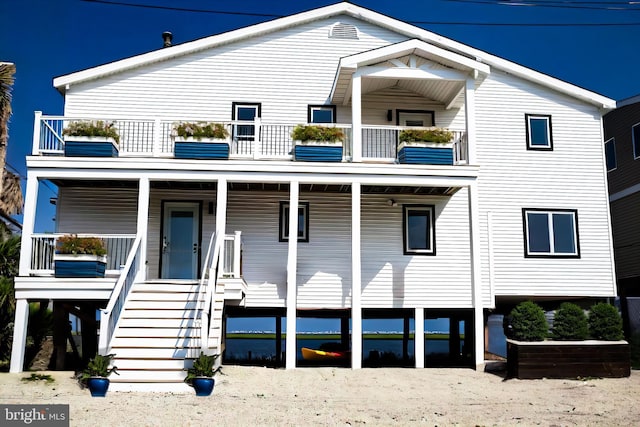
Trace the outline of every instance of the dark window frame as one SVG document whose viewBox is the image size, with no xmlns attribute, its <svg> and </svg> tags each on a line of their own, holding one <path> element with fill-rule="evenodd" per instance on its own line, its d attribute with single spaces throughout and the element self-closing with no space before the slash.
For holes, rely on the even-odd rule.
<svg viewBox="0 0 640 427">
<path fill-rule="evenodd" d="M 407 113 L 412 114 L 410 113 L 421 114 L 431 114 L 432 120 L 432 124 L 424 127 L 434 127 L 436 122 L 435 110 L 421 110 L 401 109 L 397 109 L 396 112 L 396 126 L 400 126 L 400 115 L 403 113 Z"/>
<path fill-rule="evenodd" d="M 540 151 L 553 151 L 553 137 L 552 116 L 543 114 L 532 114 L 526 113 L 525 116 L 526 141 L 527 145 L 527 150 Z M 533 145 L 531 140 L 532 134 L 530 124 L 530 119 L 546 119 L 547 121 L 548 145 Z"/>
<path fill-rule="evenodd" d="M 556 259 L 561 258 L 581 258 L 580 241 L 578 214 L 578 209 L 556 209 L 534 208 L 522 208 L 523 237 L 524 247 L 524 254 L 525 258 L 552 258 Z M 551 251 L 553 242 L 552 238 L 553 234 L 550 235 L 550 252 L 529 252 L 529 245 L 528 218 L 527 213 L 542 213 L 551 214 L 551 219 L 554 214 L 572 214 L 573 216 L 574 237 L 575 253 L 566 253 Z M 548 225 L 554 226 L 548 222 L 547 222 Z"/>
<path fill-rule="evenodd" d="M 279 229 L 279 242 L 289 242 L 289 237 L 288 233 L 289 229 L 288 225 L 289 219 L 289 211 L 290 201 L 279 201 L 279 213 L 278 217 Z M 298 242 L 309 242 L 309 214 L 310 210 L 308 202 L 303 201 L 298 203 L 298 209 L 303 209 L 304 223 L 302 236 L 298 236 Z"/>
<path fill-rule="evenodd" d="M 640 158 L 640 135 L 639 136 L 638 140 L 636 140 L 635 131 L 636 128 L 638 128 L 638 133 L 640 134 L 640 122 L 633 125 L 632 124 L 631 130 L 632 150 L 633 148 L 634 160 L 635 160 Z"/>
<path fill-rule="evenodd" d="M 236 111 L 238 106 L 258 107 L 257 108 L 257 113 L 256 117 L 261 118 L 262 104 L 261 102 L 245 102 L 233 101 L 232 104 L 232 120 L 236 120 L 237 113 Z"/>
<path fill-rule="evenodd" d="M 617 169 L 617 165 L 616 144 L 615 137 L 612 137 L 605 141 L 605 163 L 607 168 L 607 172 L 610 172 L 616 169 Z M 613 145 L 612 152 L 613 157 L 608 156 L 608 152 L 607 147 L 608 143 Z M 610 168 L 610 160 L 613 164 L 613 167 Z"/>
<path fill-rule="evenodd" d="M 332 121 L 329 123 L 335 123 L 337 122 L 336 115 L 336 105 L 329 104 L 321 105 L 317 105 L 313 104 L 315 105 L 308 105 L 307 110 L 307 123 L 316 123 L 312 121 L 313 116 L 312 113 L 313 109 L 330 109 L 332 112 Z M 319 122 L 317 123 L 322 123 L 323 122 Z"/>
<path fill-rule="evenodd" d="M 436 224 L 435 205 L 429 204 L 404 204 L 403 207 L 402 222 L 403 244 L 403 254 L 407 255 L 436 256 Z M 423 210 L 429 212 L 430 227 L 428 228 L 429 234 L 426 238 L 430 241 L 431 248 L 426 250 L 420 249 L 412 249 L 408 247 L 409 241 L 408 236 L 407 213 L 412 210 Z"/>
</svg>

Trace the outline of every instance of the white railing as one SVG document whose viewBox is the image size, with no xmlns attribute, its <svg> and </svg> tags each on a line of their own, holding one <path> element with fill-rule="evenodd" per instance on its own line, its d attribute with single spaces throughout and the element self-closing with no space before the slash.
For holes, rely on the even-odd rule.
<svg viewBox="0 0 640 427">
<path fill-rule="evenodd" d="M 56 251 L 57 239 L 65 234 L 59 233 L 54 234 L 32 234 L 31 268 L 30 275 L 54 275 L 54 255 Z M 78 237 L 95 237 L 101 239 L 104 243 L 107 253 L 107 260 L 106 273 L 110 275 L 118 273 L 121 267 L 125 264 L 133 243 L 136 236 L 132 234 L 84 234 L 78 233 Z"/>
<path fill-rule="evenodd" d="M 362 130 L 362 157 L 366 160 L 377 160 L 394 162 L 397 157 L 397 150 L 399 142 L 399 133 L 404 129 L 408 129 L 411 127 L 395 126 L 386 126 L 363 125 Z M 466 163 L 468 159 L 466 137 L 466 132 L 458 130 L 448 129 L 454 134 L 453 143 L 454 164 L 462 164 Z"/>
<path fill-rule="evenodd" d="M 241 277 L 241 231 L 236 231 L 234 235 L 225 235 L 221 256 L 222 262 L 222 276 L 236 278 Z"/>
<path fill-rule="evenodd" d="M 105 309 L 101 309 L 100 332 L 98 347 L 99 354 L 105 355 L 109 353 L 111 345 L 111 341 L 118 321 L 128 294 L 135 280 L 141 264 L 140 254 L 141 236 L 137 236 L 134 242 L 125 264 L 117 281 L 108 303 Z"/>
<path fill-rule="evenodd" d="M 198 301 L 202 301 L 200 308 L 200 323 L 201 351 L 206 354 L 209 354 L 208 350 L 209 338 L 209 332 L 211 308 L 217 282 L 219 259 L 220 259 L 221 241 L 215 233 L 213 233 L 209 243 L 207 252 L 197 293 L 198 297 Z"/>
</svg>

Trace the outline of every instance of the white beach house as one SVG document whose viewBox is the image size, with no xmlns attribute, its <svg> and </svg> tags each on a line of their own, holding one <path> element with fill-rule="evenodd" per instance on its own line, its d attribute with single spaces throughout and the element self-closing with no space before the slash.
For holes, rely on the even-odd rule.
<svg viewBox="0 0 640 427">
<path fill-rule="evenodd" d="M 159 50 L 54 78 L 54 85 L 65 98 L 64 116 L 48 116 L 36 111 L 32 155 L 27 158 L 28 174 L 20 272 L 16 280 L 17 312 L 11 371 L 22 371 L 29 300 L 52 300 L 62 312 L 79 314 L 90 326 L 95 308 L 103 308 L 97 345 L 101 353 L 115 353 L 121 386 L 181 382 L 189 362 L 201 352 L 223 351 L 225 316 L 269 313 L 286 321 L 285 367 L 296 368 L 296 319 L 306 313 L 334 313 L 346 321 L 352 368 L 362 367 L 362 318 L 398 314 L 415 322 L 415 355 L 425 354 L 424 320 L 435 316 L 464 321 L 466 353 L 471 366 L 483 365 L 485 324 L 489 312 L 525 299 L 541 300 L 616 296 L 601 116 L 616 106 L 613 100 L 373 11 L 347 3 L 340 3 Z M 105 278 L 55 278 L 53 249 L 60 234 L 96 235 L 106 241 L 108 253 Z M 108 121 L 119 132 L 119 142 L 107 149 L 84 148 L 65 140 L 61 131 L 73 121 L 87 119 Z M 173 128 L 178 122 L 221 122 L 229 135 L 207 154 L 197 151 L 208 145 L 202 142 L 178 149 Z M 58 185 L 56 234 L 33 234 L 40 180 Z M 342 130 L 340 143 L 299 143 L 291 137 L 295 125 L 311 123 Z M 411 135 L 436 127 L 451 141 L 424 147 L 410 141 Z M 425 358 L 416 356 L 415 368 L 425 367 Z"/>
</svg>

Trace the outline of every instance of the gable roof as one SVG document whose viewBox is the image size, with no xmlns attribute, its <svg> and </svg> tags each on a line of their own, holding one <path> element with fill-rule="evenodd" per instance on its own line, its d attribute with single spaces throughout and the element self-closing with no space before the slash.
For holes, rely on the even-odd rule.
<svg viewBox="0 0 640 427">
<path fill-rule="evenodd" d="M 350 3 L 342 2 L 258 24 L 142 54 L 84 70 L 54 78 L 53 85 L 63 92 L 67 86 L 154 63 L 264 34 L 339 15 L 347 15 L 398 33 L 412 39 L 416 39 L 468 58 L 476 62 L 483 63 L 522 78 L 553 89 L 605 109 L 613 109 L 616 105 L 614 100 L 496 56 L 463 44 L 407 23 Z"/>
</svg>

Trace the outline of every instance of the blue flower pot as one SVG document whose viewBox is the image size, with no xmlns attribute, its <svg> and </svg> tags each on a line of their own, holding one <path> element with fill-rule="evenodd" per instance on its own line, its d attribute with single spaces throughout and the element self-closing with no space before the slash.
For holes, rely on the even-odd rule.
<svg viewBox="0 0 640 427">
<path fill-rule="evenodd" d="M 214 378 L 202 377 L 192 379 L 192 385 L 196 392 L 196 396 L 208 396 L 212 393 L 214 386 L 215 382 Z"/>
<path fill-rule="evenodd" d="M 94 397 L 105 397 L 109 386 L 109 379 L 105 378 L 95 377 L 97 378 L 92 378 L 88 379 L 87 384 L 91 394 Z"/>
</svg>

